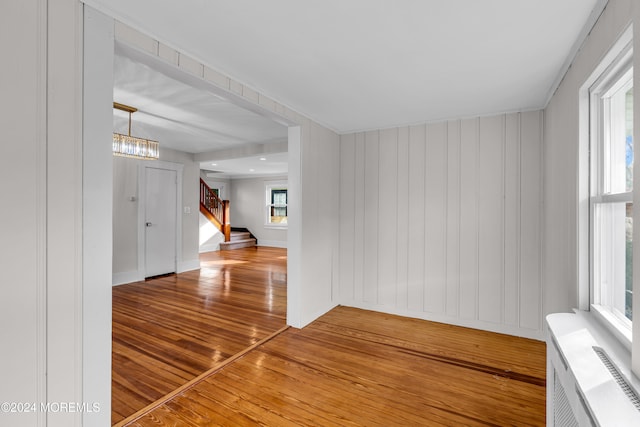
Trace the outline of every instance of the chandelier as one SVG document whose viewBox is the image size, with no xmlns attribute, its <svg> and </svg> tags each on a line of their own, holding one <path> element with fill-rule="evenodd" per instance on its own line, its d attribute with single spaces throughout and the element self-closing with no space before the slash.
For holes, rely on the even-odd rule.
<svg viewBox="0 0 640 427">
<path fill-rule="evenodd" d="M 131 119 L 132 113 L 138 111 L 137 108 L 114 102 L 112 107 L 129 113 L 129 126 L 127 135 L 117 133 L 113 133 L 113 154 L 117 156 L 121 156 L 140 159 L 155 160 L 159 159 L 159 143 L 156 141 L 131 136 Z"/>
</svg>

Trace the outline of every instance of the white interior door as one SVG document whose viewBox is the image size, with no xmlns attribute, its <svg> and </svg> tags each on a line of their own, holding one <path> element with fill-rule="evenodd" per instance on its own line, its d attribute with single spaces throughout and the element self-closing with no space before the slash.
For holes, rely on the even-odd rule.
<svg viewBox="0 0 640 427">
<path fill-rule="evenodd" d="M 176 272 L 176 257 L 177 185 L 177 171 L 171 170 L 146 167 L 145 175 L 146 182 L 145 199 L 145 247 L 145 277 L 147 277 Z"/>
</svg>

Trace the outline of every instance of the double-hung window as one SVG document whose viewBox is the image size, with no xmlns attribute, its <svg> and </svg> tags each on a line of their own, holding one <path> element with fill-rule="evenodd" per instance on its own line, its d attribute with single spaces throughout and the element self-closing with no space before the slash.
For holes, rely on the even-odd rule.
<svg viewBox="0 0 640 427">
<path fill-rule="evenodd" d="M 265 184 L 266 190 L 266 217 L 265 224 L 274 227 L 286 227 L 288 220 L 287 212 L 288 196 L 287 182 L 268 182 Z"/>
<path fill-rule="evenodd" d="M 633 280 L 632 260 L 633 246 L 633 159 L 634 155 L 633 132 L 633 83 L 632 52 L 629 45 L 590 88 L 590 181 L 591 299 L 592 307 L 618 328 L 630 335 L 632 318 Z"/>
</svg>

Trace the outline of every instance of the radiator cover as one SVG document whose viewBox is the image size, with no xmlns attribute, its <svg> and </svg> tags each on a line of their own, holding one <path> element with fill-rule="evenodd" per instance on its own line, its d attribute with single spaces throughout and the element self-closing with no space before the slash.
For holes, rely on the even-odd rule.
<svg viewBox="0 0 640 427">
<path fill-rule="evenodd" d="M 633 395 L 629 391 L 636 392 L 638 388 L 638 380 L 630 374 L 630 358 L 628 352 L 607 333 L 588 313 L 578 312 L 574 314 L 560 313 L 547 316 L 547 425 L 560 427 L 579 426 L 640 426 L 640 412 L 634 403 Z M 612 373 L 611 364 L 617 372 Z M 608 360 L 603 361 L 603 353 Z"/>
</svg>

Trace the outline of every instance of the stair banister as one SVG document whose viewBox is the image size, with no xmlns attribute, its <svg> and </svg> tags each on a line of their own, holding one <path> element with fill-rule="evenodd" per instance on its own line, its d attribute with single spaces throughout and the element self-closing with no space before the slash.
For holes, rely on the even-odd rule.
<svg viewBox="0 0 640 427">
<path fill-rule="evenodd" d="M 229 210 L 229 200 L 221 200 L 211 189 L 201 177 L 200 182 L 200 211 L 225 235 L 225 242 L 230 241 L 230 234 L 231 230 Z"/>
</svg>

